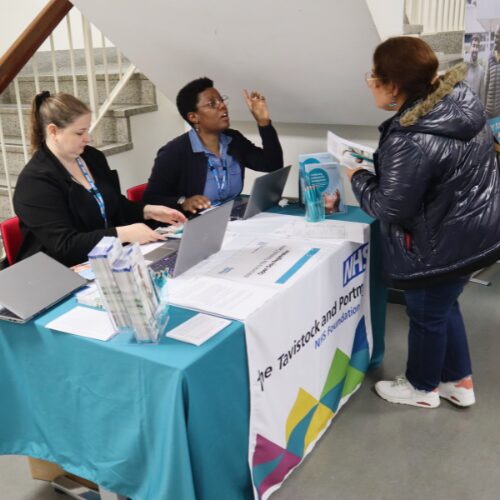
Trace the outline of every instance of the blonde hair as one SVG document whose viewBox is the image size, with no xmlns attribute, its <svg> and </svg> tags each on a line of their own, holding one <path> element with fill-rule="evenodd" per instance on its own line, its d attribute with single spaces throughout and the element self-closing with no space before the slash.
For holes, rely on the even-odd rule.
<svg viewBox="0 0 500 500">
<path fill-rule="evenodd" d="M 89 107 L 84 103 L 72 95 L 64 93 L 59 93 L 52 95 L 47 91 L 43 91 L 33 98 L 31 110 L 30 137 L 32 154 L 38 150 L 46 139 L 46 127 L 51 123 L 60 128 L 66 128 L 78 118 L 83 115 L 90 113 Z"/>
</svg>

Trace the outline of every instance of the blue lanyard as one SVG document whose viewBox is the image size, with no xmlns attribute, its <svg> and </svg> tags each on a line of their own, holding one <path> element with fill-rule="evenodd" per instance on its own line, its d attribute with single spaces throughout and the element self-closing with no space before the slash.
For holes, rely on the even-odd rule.
<svg viewBox="0 0 500 500">
<path fill-rule="evenodd" d="M 210 171 L 216 182 L 217 186 L 217 190 L 220 202 L 224 197 L 224 191 L 227 183 L 228 177 L 228 170 L 226 164 L 221 157 L 222 170 L 223 170 L 222 178 L 219 176 L 217 170 L 210 157 L 207 155 L 207 159 Z"/>
<path fill-rule="evenodd" d="M 100 212 L 106 228 L 108 227 L 105 205 L 104 200 L 101 194 L 97 188 L 94 182 L 87 169 L 79 156 L 78 158 L 77 156 L 76 161 L 81 171 L 89 184 L 91 188 L 90 191 L 94 197 L 99 207 Z"/>
</svg>

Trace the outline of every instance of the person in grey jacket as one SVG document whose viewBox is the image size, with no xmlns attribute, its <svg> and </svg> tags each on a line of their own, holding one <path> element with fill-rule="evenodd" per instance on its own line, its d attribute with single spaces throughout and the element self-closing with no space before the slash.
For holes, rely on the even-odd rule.
<svg viewBox="0 0 500 500">
<path fill-rule="evenodd" d="M 490 119 L 495 118 L 500 116 L 500 24 L 495 32 L 494 49 L 489 57 L 486 77 L 485 106 L 487 117 Z"/>
<path fill-rule="evenodd" d="M 468 63 L 468 68 L 465 80 L 480 99 L 481 103 L 485 104 L 485 71 L 479 59 L 479 54 L 481 43 L 481 39 L 478 34 L 474 34 L 471 39 L 470 55 L 470 59 Z"/>
<path fill-rule="evenodd" d="M 460 406 L 469 406 L 475 402 L 471 375 L 472 371 L 464 324 L 457 300 L 473 271 L 495 262 L 500 254 L 500 178 L 493 143 L 493 136 L 479 99 L 463 81 L 467 68 L 464 64 L 454 67 L 442 77 L 437 76 L 438 62 L 432 49 L 421 39 L 410 37 L 393 37 L 384 42 L 375 49 L 372 72 L 366 79 L 378 108 L 396 111 L 394 116 L 382 124 L 380 143 L 375 155 L 375 174 L 359 168 L 346 170 L 356 197 L 364 211 L 381 221 L 384 275 L 389 284 L 404 290 L 409 320 L 409 347 L 406 374 L 393 381 L 379 381 L 375 387 L 377 394 L 391 402 L 430 408 L 439 406 L 441 396 Z"/>
</svg>

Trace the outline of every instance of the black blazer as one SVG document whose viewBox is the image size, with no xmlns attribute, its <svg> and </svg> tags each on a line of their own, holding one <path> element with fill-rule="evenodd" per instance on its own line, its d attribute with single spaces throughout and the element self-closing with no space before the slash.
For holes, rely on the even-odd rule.
<svg viewBox="0 0 500 500">
<path fill-rule="evenodd" d="M 164 205 L 178 209 L 177 200 L 182 196 L 188 197 L 203 193 L 206 181 L 207 171 L 207 160 L 204 153 L 194 153 L 192 149 L 189 134 L 185 133 L 169 142 L 159 150 L 153 167 L 143 199 L 147 203 Z M 269 172 L 276 170 L 284 166 L 282 149 L 276 131 L 270 123 L 269 126 L 259 127 L 259 132 L 262 139 L 263 148 L 257 147 L 236 130 L 229 129 L 223 132 L 233 139 L 228 146 L 228 154 L 238 160 L 242 170 L 241 174 L 243 180 L 245 167 L 258 171 Z"/>
<path fill-rule="evenodd" d="M 115 171 L 111 171 L 104 155 L 88 145 L 81 156 L 85 161 L 104 200 L 108 222 L 108 228 L 104 223 L 94 196 L 80 184 L 74 181 L 68 172 L 44 144 L 34 155 L 22 171 L 18 179 L 14 195 L 14 209 L 20 220 L 20 226 L 24 238 L 17 260 L 21 260 L 41 250 L 65 265 L 70 266 L 86 261 L 88 252 L 105 236 L 117 236 L 116 227 L 143 221 L 143 205 L 131 202 L 120 193 L 118 178 Z"/>
</svg>

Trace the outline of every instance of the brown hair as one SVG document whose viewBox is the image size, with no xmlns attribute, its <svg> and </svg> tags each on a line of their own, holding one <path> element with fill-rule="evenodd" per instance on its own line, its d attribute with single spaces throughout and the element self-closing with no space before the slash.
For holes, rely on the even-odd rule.
<svg viewBox="0 0 500 500">
<path fill-rule="evenodd" d="M 407 36 L 391 37 L 378 45 L 373 55 L 374 71 L 375 76 L 384 84 L 393 84 L 411 100 L 424 97 L 436 89 L 439 85 L 436 75 L 439 65 L 437 57 L 431 47 L 421 39 Z"/>
<path fill-rule="evenodd" d="M 59 93 L 52 95 L 47 91 L 43 91 L 33 98 L 31 110 L 30 133 L 31 149 L 33 154 L 39 149 L 46 138 L 46 127 L 51 123 L 60 128 L 65 128 L 81 116 L 91 112 L 87 105 L 72 95 L 63 93 Z"/>
</svg>

